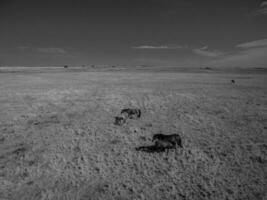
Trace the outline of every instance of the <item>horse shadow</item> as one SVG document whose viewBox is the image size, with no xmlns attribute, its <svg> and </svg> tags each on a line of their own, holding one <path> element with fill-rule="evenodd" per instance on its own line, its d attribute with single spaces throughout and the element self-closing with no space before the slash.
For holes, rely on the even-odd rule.
<svg viewBox="0 0 267 200">
<path fill-rule="evenodd" d="M 136 151 L 140 151 L 148 153 L 156 153 L 165 152 L 167 149 L 167 153 L 169 149 L 173 149 L 174 148 L 167 147 L 163 147 L 156 145 L 150 145 L 148 146 L 144 146 L 136 147 L 135 149 Z"/>
</svg>

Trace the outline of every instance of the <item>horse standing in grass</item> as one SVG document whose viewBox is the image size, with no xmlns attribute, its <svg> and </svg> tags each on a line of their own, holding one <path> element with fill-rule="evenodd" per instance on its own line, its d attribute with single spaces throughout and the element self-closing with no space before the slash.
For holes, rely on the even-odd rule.
<svg viewBox="0 0 267 200">
<path fill-rule="evenodd" d="M 155 140 L 155 144 L 162 145 L 164 146 L 165 145 L 176 147 L 178 146 L 182 148 L 182 143 L 180 135 L 176 134 L 167 135 L 161 134 L 154 134 L 152 139 L 153 143 Z"/>
<path fill-rule="evenodd" d="M 136 118 L 140 118 L 141 116 L 141 110 L 139 109 L 126 108 L 128 109 L 124 109 L 121 111 L 121 115 L 125 117 L 126 118 L 132 119 Z"/>
</svg>

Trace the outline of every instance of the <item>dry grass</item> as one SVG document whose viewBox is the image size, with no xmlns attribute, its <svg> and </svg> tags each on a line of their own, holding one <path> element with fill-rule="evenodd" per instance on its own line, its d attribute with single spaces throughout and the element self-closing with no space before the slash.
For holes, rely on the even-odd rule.
<svg viewBox="0 0 267 200">
<path fill-rule="evenodd" d="M 266 199 L 267 179 L 267 112 L 266 75 L 248 74 L 163 73 L 89 72 L 77 72 L 63 73 L 37 73 L 33 74 L 9 73 L 0 74 L 0 199 L 19 199 L 23 200 L 48 199 L 54 200 L 69 199 L 85 200 L 90 199 L 215 199 Z M 166 133 L 180 133 L 185 148 L 168 153 L 158 153 L 152 154 L 135 151 L 135 147 L 151 144 L 151 135 L 159 132 Z M 142 110 L 141 120 L 130 120 L 123 126 L 113 126 L 114 117 L 125 107 L 136 107 Z M 237 84 L 231 84 L 230 79 L 235 79 Z"/>
</svg>

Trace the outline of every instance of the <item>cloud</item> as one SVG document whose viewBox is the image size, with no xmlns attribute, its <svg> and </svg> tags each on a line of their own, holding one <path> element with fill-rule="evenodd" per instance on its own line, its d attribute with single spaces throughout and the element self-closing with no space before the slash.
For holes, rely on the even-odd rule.
<svg viewBox="0 0 267 200">
<path fill-rule="evenodd" d="M 157 46 L 143 45 L 141 46 L 136 46 L 131 48 L 136 49 L 150 49 L 155 50 L 160 49 L 158 50 L 163 49 L 177 49 L 186 48 L 183 46 L 169 46 L 165 45 Z"/>
<path fill-rule="evenodd" d="M 262 40 L 257 40 L 245 43 L 240 44 L 236 46 L 238 49 L 237 51 L 230 53 L 224 57 L 223 57 L 217 61 L 216 60 L 216 64 L 223 65 L 223 66 L 246 67 L 265 67 L 267 62 L 267 56 L 266 58 L 267 52 L 267 39 L 260 39 Z"/>
<path fill-rule="evenodd" d="M 261 7 L 266 6 L 267 6 L 267 1 L 263 1 L 261 4 Z"/>
<path fill-rule="evenodd" d="M 203 56 L 210 57 L 216 57 L 224 55 L 224 53 L 218 50 L 208 50 L 208 46 L 205 46 L 201 48 L 196 48 L 191 50 L 196 54 Z"/>
<path fill-rule="evenodd" d="M 257 15 L 267 15 L 267 0 L 266 0 L 262 2 L 259 7 L 260 7 L 256 12 Z"/>
<path fill-rule="evenodd" d="M 210 66 L 217 67 L 234 67 L 247 68 L 262 67 L 266 67 L 267 59 L 267 39 L 259 39 L 261 40 L 257 40 L 244 43 L 236 45 L 236 48 L 231 51 L 227 52 L 222 52 L 217 50 L 213 51 L 208 50 L 207 46 L 197 49 L 193 49 L 192 51 L 197 54 L 204 56 L 207 56 L 211 58 L 213 57 L 214 59 L 207 60 L 207 64 Z"/>
<path fill-rule="evenodd" d="M 266 47 L 250 48 L 243 49 L 237 52 L 224 56 L 218 60 L 214 61 L 212 61 L 215 66 L 230 67 L 245 67 L 243 68 L 250 67 L 266 67 L 267 59 L 266 54 L 267 56 L 267 47 L 265 46 Z"/>
<path fill-rule="evenodd" d="M 260 39 L 262 40 L 258 40 L 245 43 L 237 45 L 236 47 L 241 48 L 252 48 L 263 47 L 267 46 L 267 39 Z"/>
<path fill-rule="evenodd" d="M 51 48 L 37 48 L 37 51 L 42 53 L 57 54 L 63 54 L 67 53 L 64 49 L 60 48 L 55 48 L 49 47 Z"/>
<path fill-rule="evenodd" d="M 27 46 L 19 46 L 16 48 L 23 51 L 29 49 L 29 47 Z"/>
</svg>

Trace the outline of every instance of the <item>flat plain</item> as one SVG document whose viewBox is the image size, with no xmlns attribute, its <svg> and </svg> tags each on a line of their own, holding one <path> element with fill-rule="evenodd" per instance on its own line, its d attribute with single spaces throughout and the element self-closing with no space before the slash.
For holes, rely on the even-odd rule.
<svg viewBox="0 0 267 200">
<path fill-rule="evenodd" d="M 143 199 L 150 200 L 170 199 L 193 200 L 209 199 L 214 200 L 219 199 L 232 200 L 267 199 L 267 73 L 234 72 L 180 71 L 175 72 L 161 71 L 82 71 L 68 70 L 26 72 L 22 70 L 18 72 L 0 72 L 0 200 L 19 200 L 56 200 L 131 199 Z M 151 153 L 136 151 L 136 147 L 150 145 L 153 134 L 160 133 L 181 135 L 183 147 L 169 152 Z M 129 120 L 122 126 L 114 126 L 114 117 L 120 114 L 121 108 L 140 108 L 142 112 L 141 118 Z"/>
</svg>

